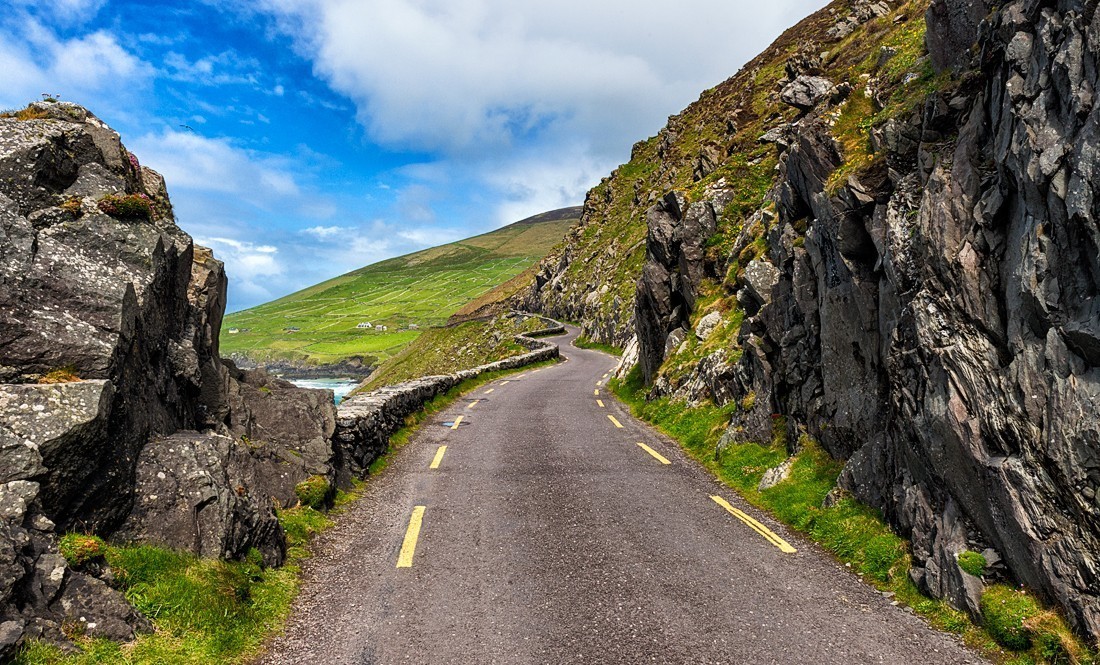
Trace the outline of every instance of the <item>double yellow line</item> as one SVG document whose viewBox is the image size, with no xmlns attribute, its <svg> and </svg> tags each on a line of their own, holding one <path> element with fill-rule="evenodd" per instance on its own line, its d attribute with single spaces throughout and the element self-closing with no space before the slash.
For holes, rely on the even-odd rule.
<svg viewBox="0 0 1100 665">
<path fill-rule="evenodd" d="M 726 510 L 735 517 L 744 523 L 763 537 L 770 543 L 775 546 L 783 552 L 788 554 L 798 552 L 795 548 L 765 526 L 746 513 L 736 508 L 723 498 L 712 494 L 711 499 Z"/>
</svg>

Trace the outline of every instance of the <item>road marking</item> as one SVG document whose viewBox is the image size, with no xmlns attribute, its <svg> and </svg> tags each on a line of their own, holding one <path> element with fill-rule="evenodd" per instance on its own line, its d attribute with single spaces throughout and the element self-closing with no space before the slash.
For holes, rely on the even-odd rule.
<svg viewBox="0 0 1100 665">
<path fill-rule="evenodd" d="M 598 381 L 596 383 L 597 386 L 602 386 L 602 380 Z"/>
<path fill-rule="evenodd" d="M 463 415 L 462 417 L 461 415 L 456 418 L 451 427 L 452 430 L 457 430 L 459 427 L 463 419 Z"/>
<path fill-rule="evenodd" d="M 412 566 L 416 547 L 423 520 L 425 510 L 425 506 L 416 506 L 413 510 L 410 520 L 400 552 L 397 564 L 397 568 L 407 568 Z"/>
<path fill-rule="evenodd" d="M 604 404 L 602 400 L 598 399 L 597 398 L 597 403 L 600 408 L 604 408 Z"/>
<path fill-rule="evenodd" d="M 663 465 L 669 465 L 672 463 L 656 451 L 642 442 L 637 442 L 637 445 L 640 447 L 656 459 Z"/>
<path fill-rule="evenodd" d="M 601 395 L 600 394 L 600 391 L 597 389 L 594 390 L 594 395 L 597 396 Z"/>
<path fill-rule="evenodd" d="M 508 380 L 506 380 L 501 383 L 502 387 L 504 385 L 506 385 L 511 382 Z"/>
<path fill-rule="evenodd" d="M 605 379 L 607 379 L 609 377 L 609 373 L 605 373 L 602 378 Z"/>
<path fill-rule="evenodd" d="M 617 428 L 623 428 L 623 425 L 613 416 L 609 414 L 608 417 L 615 426 Z"/>
<path fill-rule="evenodd" d="M 483 400 L 477 399 L 476 399 L 471 402 L 467 404 L 466 408 L 469 409 L 473 408 L 477 404 Z"/>
<path fill-rule="evenodd" d="M 485 393 L 485 394 L 489 394 L 495 391 L 495 388 L 489 388 Z"/>
<path fill-rule="evenodd" d="M 447 448 L 447 445 L 441 445 L 438 450 L 432 462 L 431 461 L 430 469 L 438 469 L 441 463 Z"/>
<path fill-rule="evenodd" d="M 711 499 L 724 508 L 730 513 L 762 536 L 769 542 L 785 553 L 795 553 L 797 550 L 765 526 L 747 514 L 733 506 L 720 496 L 712 495 Z"/>
<path fill-rule="evenodd" d="M 529 373 L 526 372 L 522 374 L 514 378 L 519 379 L 520 379 L 524 377 Z"/>
</svg>

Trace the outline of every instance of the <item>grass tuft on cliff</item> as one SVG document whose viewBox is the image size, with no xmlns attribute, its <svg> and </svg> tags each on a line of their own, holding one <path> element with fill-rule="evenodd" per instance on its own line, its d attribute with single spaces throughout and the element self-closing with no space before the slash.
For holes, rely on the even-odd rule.
<svg viewBox="0 0 1100 665">
<path fill-rule="evenodd" d="M 529 269 L 561 241 L 580 213 L 573 207 L 523 220 L 486 234 L 373 264 L 266 304 L 225 316 L 221 338 L 221 353 L 227 357 L 238 353 L 258 362 L 281 360 L 306 364 L 329 364 L 353 357 L 383 361 L 399 353 L 429 327 L 444 325 L 452 314 Z M 371 328 L 357 327 L 369 323 Z"/>
</svg>

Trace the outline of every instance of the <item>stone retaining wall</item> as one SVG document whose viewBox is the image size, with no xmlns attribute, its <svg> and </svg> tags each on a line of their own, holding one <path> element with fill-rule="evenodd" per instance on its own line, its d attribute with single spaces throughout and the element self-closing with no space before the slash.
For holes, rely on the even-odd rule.
<svg viewBox="0 0 1100 665">
<path fill-rule="evenodd" d="M 558 344 L 535 338 L 539 336 L 565 333 L 565 327 L 561 323 L 540 315 L 518 313 L 542 319 L 548 325 L 545 329 L 515 336 L 516 341 L 531 350 L 526 353 L 451 374 L 425 377 L 382 388 L 346 399 L 337 408 L 337 421 L 333 444 L 340 459 L 337 466 L 341 471 L 338 483 L 346 486 L 352 477 L 361 477 L 372 462 L 387 450 L 390 437 L 404 425 L 407 417 L 423 408 L 427 402 L 466 380 L 474 378 L 486 372 L 514 369 L 559 357 Z"/>
</svg>

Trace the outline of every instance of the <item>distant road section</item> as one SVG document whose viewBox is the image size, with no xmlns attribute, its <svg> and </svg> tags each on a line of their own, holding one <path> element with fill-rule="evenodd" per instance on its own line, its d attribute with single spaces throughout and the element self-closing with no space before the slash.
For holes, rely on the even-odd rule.
<svg viewBox="0 0 1100 665">
<path fill-rule="evenodd" d="M 740 664 L 974 663 L 985 662 L 872 589 L 816 547 L 749 506 L 601 390 L 615 361 L 602 353 L 570 347 L 575 331 L 561 341 L 565 363 L 511 376 L 477 390 L 428 423 L 379 478 L 371 479 L 365 496 L 318 543 L 319 555 L 306 563 L 306 581 L 286 634 L 273 641 L 262 664 L 519 663 L 717 663 Z"/>
</svg>

